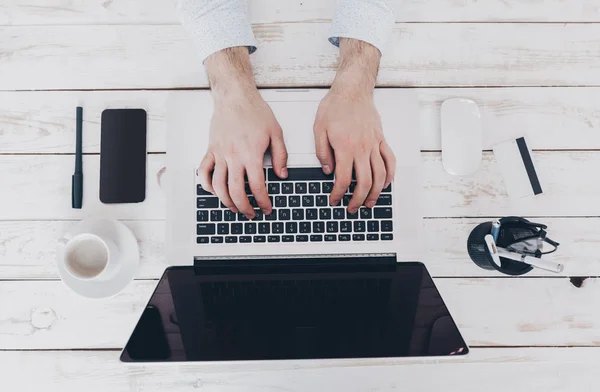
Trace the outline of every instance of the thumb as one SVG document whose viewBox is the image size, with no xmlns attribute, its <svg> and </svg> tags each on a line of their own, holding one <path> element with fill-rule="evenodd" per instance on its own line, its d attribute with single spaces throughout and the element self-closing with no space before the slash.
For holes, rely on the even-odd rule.
<svg viewBox="0 0 600 392">
<path fill-rule="evenodd" d="M 335 161 L 332 149 L 328 139 L 327 133 L 325 129 L 315 124 L 314 131 L 316 151 L 317 158 L 318 158 L 322 166 L 322 169 L 325 174 L 330 174 L 334 171 Z"/>
<path fill-rule="evenodd" d="M 272 164 L 275 172 L 279 178 L 287 178 L 288 173 L 287 168 L 287 161 L 288 155 L 283 136 L 281 131 L 275 133 L 271 138 L 271 142 L 270 151 L 272 160 Z"/>
</svg>

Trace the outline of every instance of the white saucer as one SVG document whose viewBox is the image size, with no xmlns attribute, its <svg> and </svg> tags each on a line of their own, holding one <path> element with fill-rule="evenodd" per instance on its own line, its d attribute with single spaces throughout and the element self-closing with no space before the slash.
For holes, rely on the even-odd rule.
<svg viewBox="0 0 600 392">
<path fill-rule="evenodd" d="M 73 236 L 82 233 L 90 233 L 113 240 L 117 247 L 121 253 L 120 264 L 113 278 L 103 281 L 84 281 L 78 280 L 71 276 L 66 270 L 63 263 L 57 262 L 59 275 L 64 283 L 72 290 L 83 297 L 96 299 L 114 296 L 124 289 L 133 279 L 138 268 L 140 255 L 137 241 L 130 229 L 120 222 L 106 219 L 87 219 L 80 222 L 66 233 L 65 236 Z M 65 247 L 59 244 L 57 250 L 57 260 L 62 260 Z"/>
</svg>

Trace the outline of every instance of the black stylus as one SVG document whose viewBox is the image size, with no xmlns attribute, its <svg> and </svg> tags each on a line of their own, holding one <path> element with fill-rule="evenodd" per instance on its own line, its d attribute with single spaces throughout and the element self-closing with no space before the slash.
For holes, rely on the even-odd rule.
<svg viewBox="0 0 600 392">
<path fill-rule="evenodd" d="M 82 209 L 83 184 L 82 161 L 82 124 L 83 120 L 82 115 L 83 111 L 83 107 L 77 107 L 76 112 L 76 147 L 75 170 L 72 179 L 72 208 L 77 209 Z"/>
</svg>

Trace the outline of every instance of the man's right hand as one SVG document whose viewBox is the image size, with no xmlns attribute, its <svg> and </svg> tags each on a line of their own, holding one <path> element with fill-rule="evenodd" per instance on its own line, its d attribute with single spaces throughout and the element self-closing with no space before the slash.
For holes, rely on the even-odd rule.
<svg viewBox="0 0 600 392">
<path fill-rule="evenodd" d="M 263 167 L 264 156 L 269 147 L 275 172 L 281 178 L 287 178 L 287 151 L 285 146 L 281 128 L 268 105 L 261 97 L 254 83 L 250 67 L 248 51 L 246 47 L 237 47 L 223 50 L 212 55 L 204 62 L 208 72 L 214 99 L 214 110 L 211 123 L 209 147 L 199 167 L 198 174 L 203 188 L 217 196 L 223 204 L 235 212 L 240 212 L 250 219 L 255 218 L 255 212 L 248 199 L 245 189 L 245 175 L 258 205 L 265 214 L 271 214 L 272 208 L 266 188 Z"/>
</svg>

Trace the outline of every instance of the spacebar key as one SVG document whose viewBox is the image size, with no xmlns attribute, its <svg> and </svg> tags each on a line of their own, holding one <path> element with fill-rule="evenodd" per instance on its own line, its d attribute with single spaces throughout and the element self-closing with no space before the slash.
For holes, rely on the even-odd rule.
<svg viewBox="0 0 600 392">
<path fill-rule="evenodd" d="M 280 179 L 270 167 L 268 170 L 268 181 L 307 181 L 311 180 L 316 181 L 329 181 L 333 180 L 333 174 L 328 175 L 324 173 L 320 167 L 309 168 L 305 167 L 306 168 L 288 168 L 288 176 L 284 179 Z"/>
</svg>

